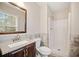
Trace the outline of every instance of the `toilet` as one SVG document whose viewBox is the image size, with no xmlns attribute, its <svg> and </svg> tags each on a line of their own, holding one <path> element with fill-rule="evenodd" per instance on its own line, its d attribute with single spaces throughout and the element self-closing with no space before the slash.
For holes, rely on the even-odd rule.
<svg viewBox="0 0 79 59">
<path fill-rule="evenodd" d="M 35 39 L 37 40 L 36 43 L 36 49 L 38 52 L 38 53 L 37 58 L 38 56 L 38 55 L 44 57 L 46 57 L 51 54 L 51 49 L 47 48 L 49 47 L 44 46 L 40 46 L 41 40 L 43 39 L 40 38 Z"/>
</svg>

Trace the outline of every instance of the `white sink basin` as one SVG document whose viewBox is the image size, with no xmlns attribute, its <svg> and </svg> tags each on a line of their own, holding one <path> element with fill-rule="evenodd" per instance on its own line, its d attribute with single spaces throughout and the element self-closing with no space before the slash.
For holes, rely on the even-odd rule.
<svg viewBox="0 0 79 59">
<path fill-rule="evenodd" d="M 24 40 L 22 41 L 11 44 L 7 45 L 11 48 L 16 47 L 26 43 L 29 41 Z"/>
</svg>

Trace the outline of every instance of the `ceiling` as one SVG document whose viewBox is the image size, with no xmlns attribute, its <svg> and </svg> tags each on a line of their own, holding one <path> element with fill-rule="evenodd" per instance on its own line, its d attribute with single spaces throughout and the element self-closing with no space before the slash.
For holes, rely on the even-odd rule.
<svg viewBox="0 0 79 59">
<path fill-rule="evenodd" d="M 70 3 L 68 2 L 47 2 L 48 7 L 50 8 L 52 12 L 56 12 L 64 10 L 68 8 L 69 8 Z M 41 3 L 36 3 L 41 6 L 45 4 L 46 3 L 39 2 Z"/>
<path fill-rule="evenodd" d="M 68 8 L 69 8 L 70 3 L 66 2 L 49 2 L 51 3 L 47 3 L 50 9 L 54 12 L 56 12 L 64 10 Z"/>
</svg>

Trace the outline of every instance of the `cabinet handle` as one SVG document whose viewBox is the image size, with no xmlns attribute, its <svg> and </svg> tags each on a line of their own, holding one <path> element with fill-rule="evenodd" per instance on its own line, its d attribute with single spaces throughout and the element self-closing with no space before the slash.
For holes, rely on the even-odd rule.
<svg viewBox="0 0 79 59">
<path fill-rule="evenodd" d="M 26 48 L 26 55 L 28 55 L 28 50 Z"/>
<path fill-rule="evenodd" d="M 25 56 L 25 49 L 24 51 L 24 58 Z"/>
<path fill-rule="evenodd" d="M 24 56 L 26 57 L 28 54 L 28 50 L 26 48 L 24 51 Z"/>
</svg>

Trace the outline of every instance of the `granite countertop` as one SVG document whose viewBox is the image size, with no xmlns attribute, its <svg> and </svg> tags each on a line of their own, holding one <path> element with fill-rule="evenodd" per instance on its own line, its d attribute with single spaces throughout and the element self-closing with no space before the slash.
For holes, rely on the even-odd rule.
<svg viewBox="0 0 79 59">
<path fill-rule="evenodd" d="M 30 44 L 37 41 L 37 39 L 30 39 L 32 40 L 28 40 L 28 42 L 19 46 L 11 48 L 7 45 L 9 45 L 13 43 L 13 41 L 11 40 L 0 43 L 0 47 L 2 52 L 2 55 L 6 54 L 17 49 L 21 48 L 22 47 Z M 23 41 L 22 39 L 21 41 Z"/>
</svg>

